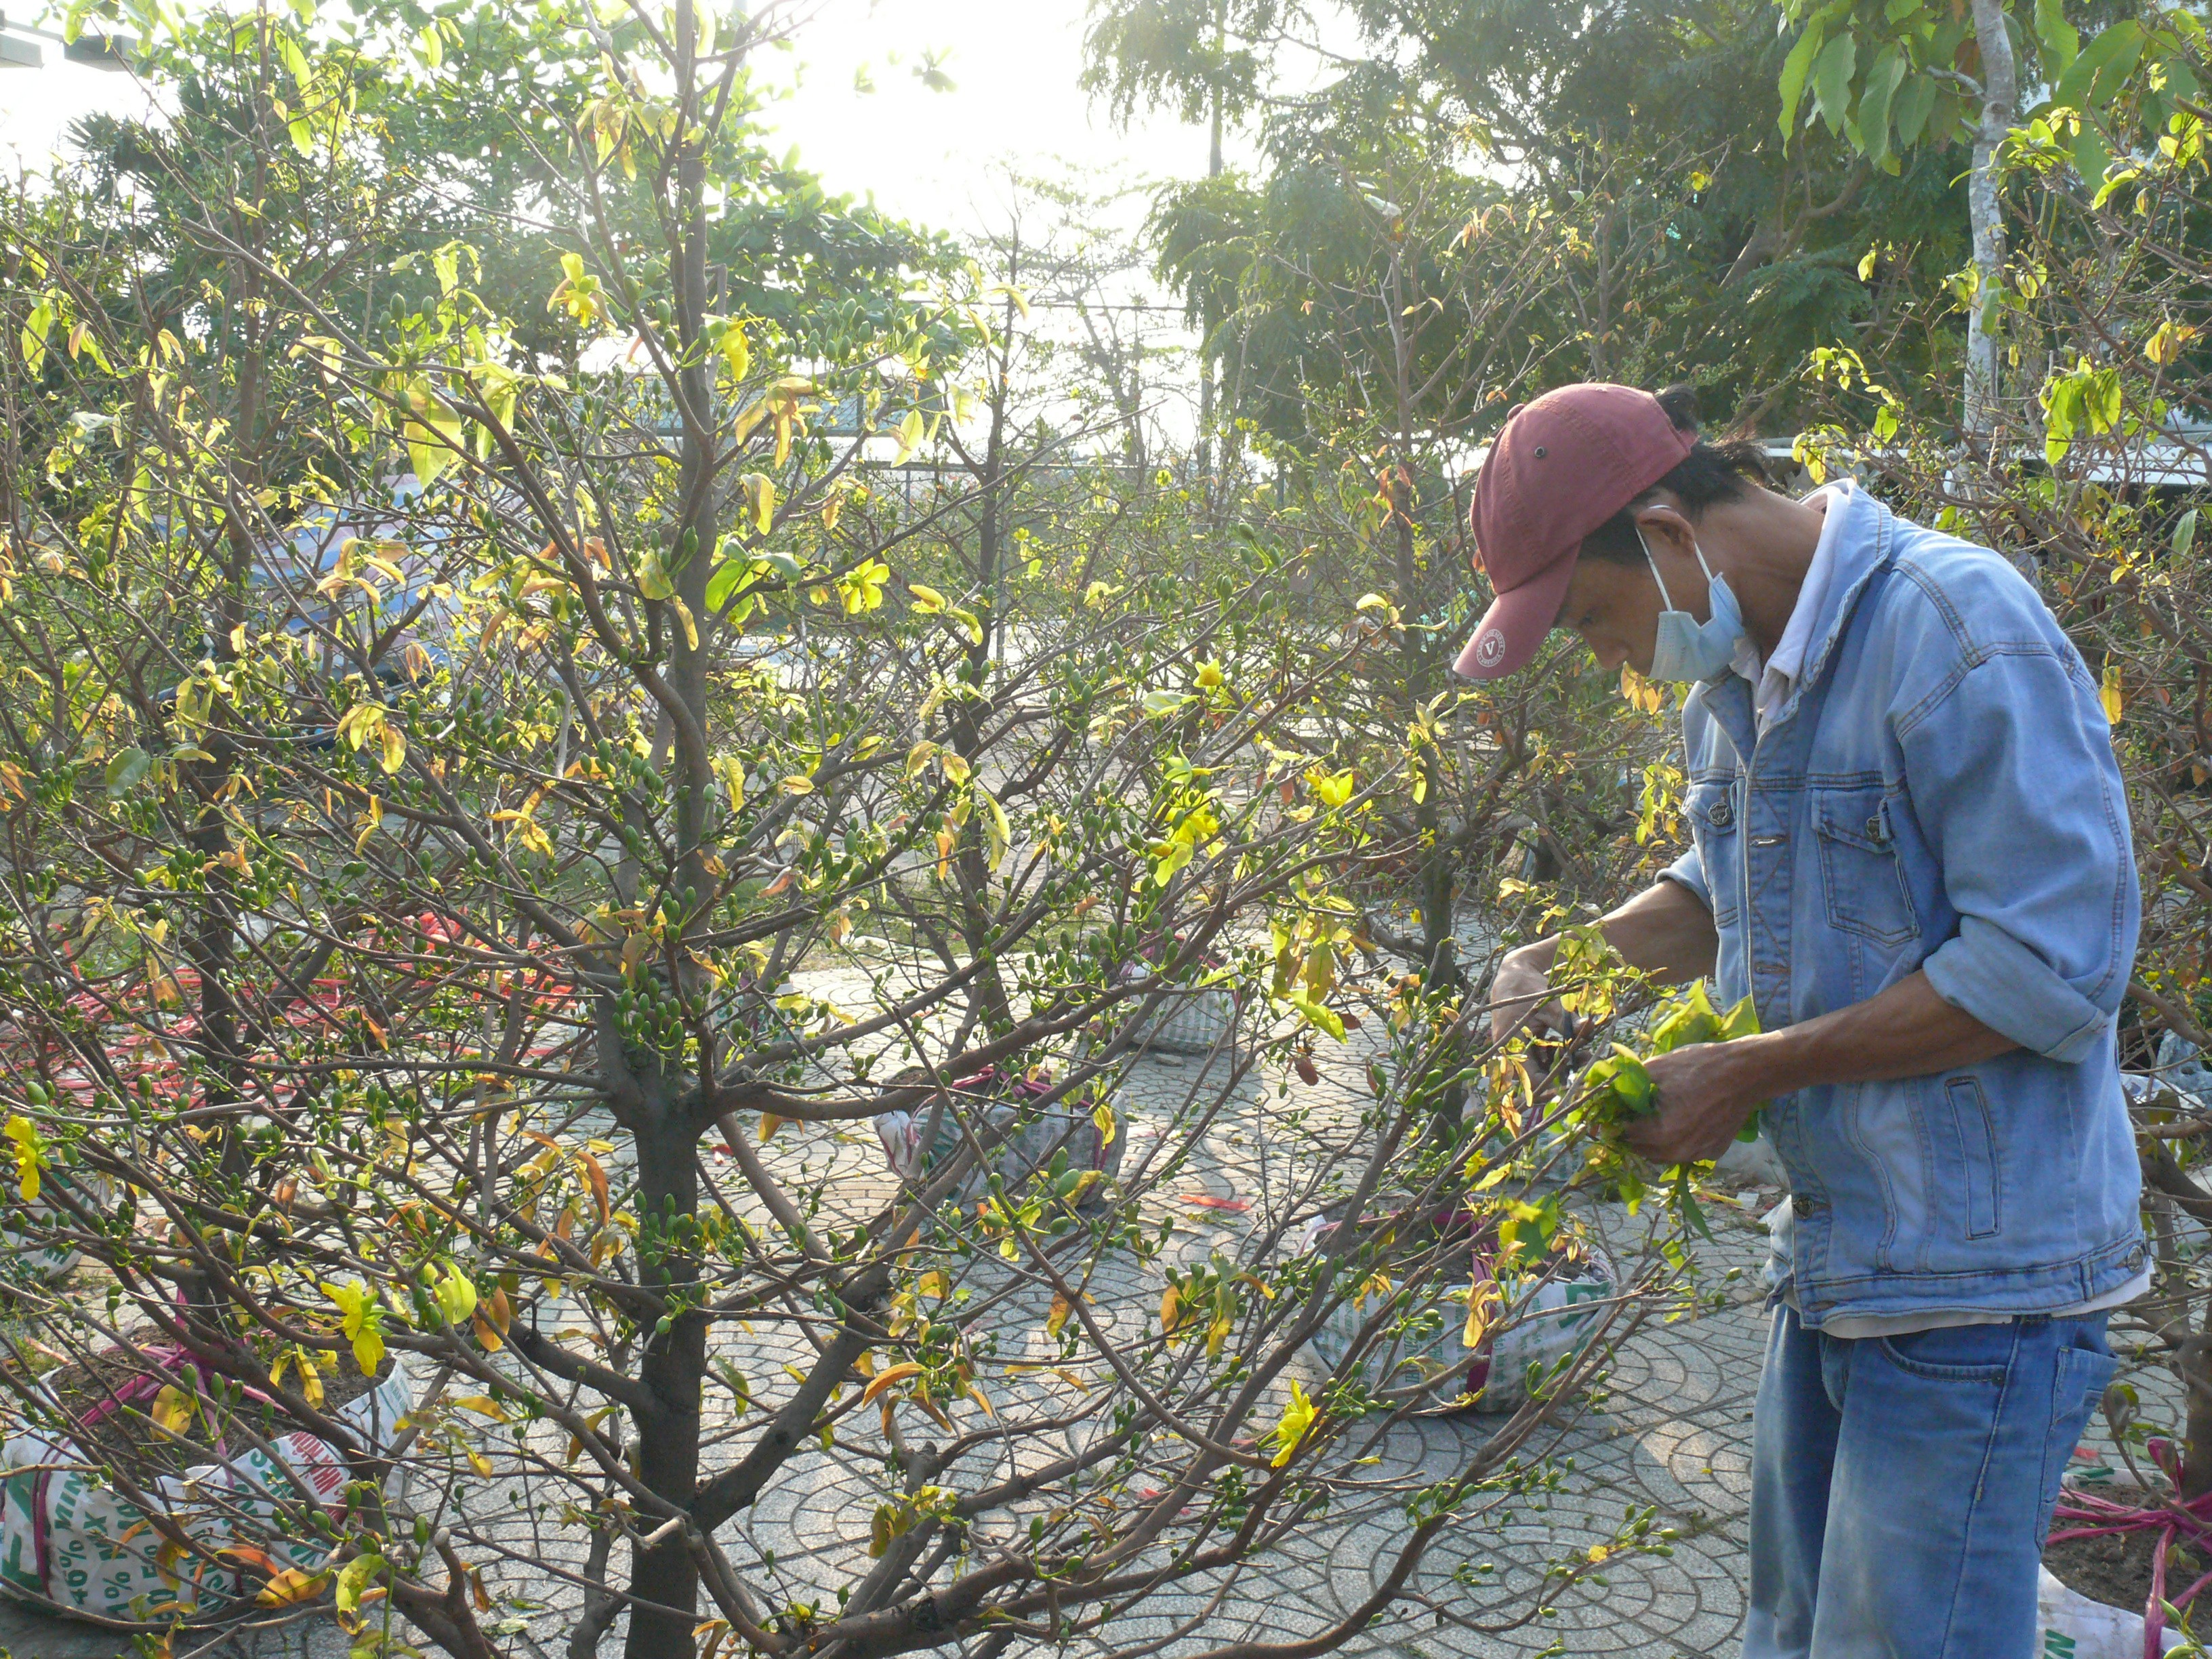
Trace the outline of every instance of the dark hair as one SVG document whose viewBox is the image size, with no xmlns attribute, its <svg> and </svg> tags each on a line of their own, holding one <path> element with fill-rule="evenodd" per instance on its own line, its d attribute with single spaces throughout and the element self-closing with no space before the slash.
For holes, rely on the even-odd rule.
<svg viewBox="0 0 2212 1659">
<path fill-rule="evenodd" d="M 1700 438 L 1676 466 L 1585 538 L 1579 555 L 1632 566 L 1640 566 L 1644 557 L 1634 524 L 1633 509 L 1651 501 L 1662 489 L 1672 494 L 1692 520 L 1716 503 L 1745 498 L 1753 486 L 1771 486 L 1772 480 L 1762 447 L 1753 437 L 1740 436 L 1713 443 Z M 1695 433 L 1700 428 L 1695 390 L 1685 383 L 1656 393 L 1658 401 L 1679 432 Z"/>
</svg>

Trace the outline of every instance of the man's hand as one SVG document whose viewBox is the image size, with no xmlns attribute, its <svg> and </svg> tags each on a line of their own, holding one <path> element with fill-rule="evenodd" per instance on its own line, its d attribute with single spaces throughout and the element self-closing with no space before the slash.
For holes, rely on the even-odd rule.
<svg viewBox="0 0 2212 1659">
<path fill-rule="evenodd" d="M 1630 1146 L 1662 1167 L 1717 1158 L 1735 1137 L 1752 1111 L 1770 1091 L 1765 1069 L 1753 1047 L 1756 1038 L 1731 1042 L 1693 1043 L 1649 1059 L 1644 1064 L 1656 1091 L 1656 1110 L 1629 1124 L 1623 1134 Z"/>
<path fill-rule="evenodd" d="M 1524 1024 L 1564 1033 L 1571 1022 L 1562 1005 L 1550 995 L 1548 971 L 1558 941 L 1548 939 L 1516 950 L 1504 957 L 1492 982 L 1490 1000 L 1492 1040 L 1501 1043 Z"/>
</svg>

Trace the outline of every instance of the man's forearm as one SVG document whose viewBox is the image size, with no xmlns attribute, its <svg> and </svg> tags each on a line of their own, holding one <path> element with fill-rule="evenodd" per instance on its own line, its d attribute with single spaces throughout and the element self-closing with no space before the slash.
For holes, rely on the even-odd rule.
<svg viewBox="0 0 2212 1659">
<path fill-rule="evenodd" d="M 1924 973 L 1916 972 L 1870 999 L 1808 1021 L 1731 1043 L 1759 1096 L 1784 1093 L 1810 1086 L 1875 1081 L 1943 1072 L 1991 1058 L 2020 1046 L 1938 996 Z"/>
<path fill-rule="evenodd" d="M 1677 882 L 1661 881 L 1600 919 L 1598 926 L 1609 945 L 1630 965 L 1668 982 L 1683 982 L 1711 974 L 1717 960 L 1718 942 L 1711 915 L 1694 894 Z M 1554 935 L 1524 949 L 1532 966 L 1549 971 L 1561 940 Z"/>
<path fill-rule="evenodd" d="M 1923 973 L 1917 972 L 1871 999 L 1793 1026 L 1727 1042 L 1688 1045 L 1651 1058 L 1646 1064 L 1657 1094 L 1658 1111 L 1629 1127 L 1626 1138 L 1637 1149 L 1662 1165 L 1719 1156 L 1760 1101 L 1811 1086 L 1865 1082 L 1938 1073 L 1993 1057 L 2019 1046 L 1941 999 Z"/>
<path fill-rule="evenodd" d="M 1717 955 L 1717 936 L 1710 914 L 1696 896 L 1676 882 L 1662 881 L 1601 919 L 1599 926 L 1608 943 L 1631 965 L 1668 981 L 1681 982 L 1711 972 Z M 1491 994 L 1493 1036 L 1501 1042 L 1524 1020 L 1547 1025 L 1562 1025 L 1549 980 L 1561 940 L 1555 935 L 1510 952 L 1500 964 Z"/>
</svg>

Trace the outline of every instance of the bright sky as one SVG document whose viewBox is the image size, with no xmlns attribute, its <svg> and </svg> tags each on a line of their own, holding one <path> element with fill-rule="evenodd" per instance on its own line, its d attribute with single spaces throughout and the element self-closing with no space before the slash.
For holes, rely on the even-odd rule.
<svg viewBox="0 0 2212 1659">
<path fill-rule="evenodd" d="M 147 103 L 142 91 L 127 71 L 100 70 L 64 61 L 58 40 L 40 40 L 46 61 L 44 68 L 0 67 L 0 163 L 12 174 L 20 166 L 43 171 L 46 158 L 61 142 L 68 123 L 100 110 L 118 114 L 143 111 Z M 11 27 L 10 41 L 23 42 L 24 36 Z"/>
<path fill-rule="evenodd" d="M 977 230 L 994 217 L 1006 163 L 1030 173 L 1054 173 L 1062 162 L 1130 180 L 1196 175 L 1206 165 L 1206 132 L 1161 114 L 1122 134 L 1078 91 L 1085 0 L 827 0 L 791 50 L 765 54 L 763 78 L 791 94 L 766 112 L 769 123 L 834 190 L 872 193 L 885 210 L 954 232 Z M 58 42 L 45 41 L 44 69 L 0 68 L 0 161 L 40 168 L 71 121 L 97 108 L 122 112 L 144 106 L 131 76 L 63 62 Z M 915 73 L 931 53 L 957 85 L 951 92 L 930 91 Z M 855 75 L 865 70 L 876 91 L 856 93 Z"/>
<path fill-rule="evenodd" d="M 1085 0 L 824 0 L 822 14 L 788 54 L 770 55 L 766 78 L 797 88 L 789 101 L 769 112 L 770 124 L 799 146 L 803 159 L 834 189 L 868 191 L 895 214 L 957 232 L 981 228 L 1002 196 L 1005 167 L 1045 174 L 1072 167 L 1132 179 L 1195 176 L 1206 167 L 1207 133 L 1164 112 L 1121 134 L 1078 89 Z M 916 73 L 933 52 L 957 89 L 932 92 Z M 876 91 L 855 94 L 854 74 L 865 67 Z"/>
</svg>

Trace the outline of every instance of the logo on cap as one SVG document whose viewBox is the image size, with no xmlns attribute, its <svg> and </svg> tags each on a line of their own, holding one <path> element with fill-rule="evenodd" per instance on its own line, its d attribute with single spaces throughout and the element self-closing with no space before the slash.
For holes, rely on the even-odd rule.
<svg viewBox="0 0 2212 1659">
<path fill-rule="evenodd" d="M 1493 629 L 1485 633 L 1476 644 L 1474 655 L 1478 665 L 1486 668 L 1493 666 L 1503 658 L 1506 643 L 1502 631 Z"/>
</svg>

